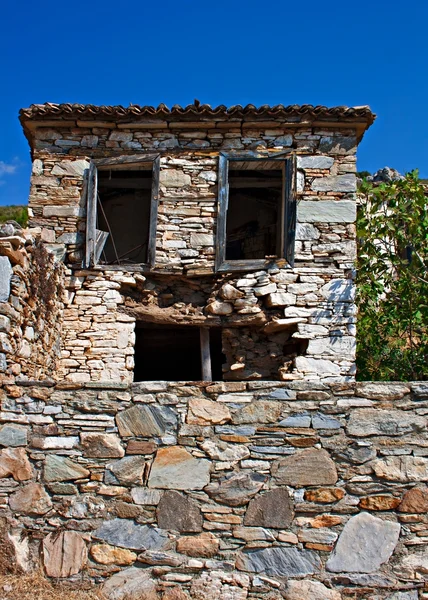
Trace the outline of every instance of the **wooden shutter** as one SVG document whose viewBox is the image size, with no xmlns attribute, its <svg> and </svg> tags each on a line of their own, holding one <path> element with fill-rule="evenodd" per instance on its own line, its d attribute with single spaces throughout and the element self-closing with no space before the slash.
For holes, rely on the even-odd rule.
<svg viewBox="0 0 428 600">
<path fill-rule="evenodd" d="M 152 178 L 151 201 L 150 211 L 149 234 L 148 242 L 147 261 L 150 267 L 153 268 L 155 264 L 156 244 L 157 223 L 158 215 L 159 193 L 160 162 L 160 156 L 158 155 L 153 159 L 152 172 Z"/>
<path fill-rule="evenodd" d="M 219 157 L 218 180 L 218 211 L 217 222 L 216 243 L 217 247 L 216 256 L 216 263 L 215 267 L 217 271 L 225 261 L 226 251 L 226 226 L 228 203 L 228 160 L 226 156 L 220 153 Z"/>
<path fill-rule="evenodd" d="M 296 211 L 295 176 L 295 171 L 293 158 L 286 159 L 285 172 L 284 201 L 285 216 L 284 223 L 284 256 L 287 260 L 290 266 L 294 267 L 294 252 L 296 228 Z"/>
<path fill-rule="evenodd" d="M 96 226 L 97 204 L 97 169 L 94 163 L 91 162 L 88 170 L 87 189 L 87 212 L 86 235 L 85 267 L 89 268 L 96 264 Z"/>
</svg>

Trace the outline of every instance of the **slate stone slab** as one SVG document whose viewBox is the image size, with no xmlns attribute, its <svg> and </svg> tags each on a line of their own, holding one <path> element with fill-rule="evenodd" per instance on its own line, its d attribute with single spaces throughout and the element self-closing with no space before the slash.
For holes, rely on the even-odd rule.
<svg viewBox="0 0 428 600">
<path fill-rule="evenodd" d="M 377 476 L 388 481 L 396 481 L 404 483 L 411 482 L 428 481 L 428 459 L 423 457 L 411 456 L 388 456 L 383 459 L 374 460 L 372 466 Z"/>
<path fill-rule="evenodd" d="M 280 459 L 272 465 L 272 474 L 279 484 L 296 486 L 317 485 L 327 485 L 336 483 L 338 479 L 335 465 L 327 451 L 322 449 L 311 448 L 297 453 L 291 456 Z"/>
<path fill-rule="evenodd" d="M 81 571 L 87 560 L 87 549 L 84 541 L 80 534 L 74 531 L 63 531 L 59 533 L 57 532 L 50 533 L 43 541 L 43 563 L 48 577 L 63 578 L 76 574 Z"/>
<path fill-rule="evenodd" d="M 314 574 L 320 570 L 321 562 L 317 554 L 308 550 L 299 550 L 295 548 L 285 547 L 273 547 L 260 550 L 244 552 L 237 556 L 237 568 L 249 572 L 262 573 L 266 575 L 274 576 L 299 577 Z"/>
<path fill-rule="evenodd" d="M 171 447 L 161 448 L 157 451 L 156 457 L 151 469 L 148 486 L 154 488 L 184 490 L 196 490 L 204 488 L 209 483 L 209 475 L 211 463 L 206 459 L 198 459 L 194 457 L 182 447 L 176 446 Z"/>
<path fill-rule="evenodd" d="M 427 421 L 427 417 L 418 416 L 409 411 L 391 410 L 381 410 L 377 408 L 363 408 L 352 411 L 348 423 L 347 430 L 348 434 L 360 437 L 375 435 L 400 436 L 414 432 L 422 432 L 426 427 Z"/>
<path fill-rule="evenodd" d="M 318 178 L 314 179 L 311 188 L 314 191 L 329 192 L 327 191 L 344 192 L 352 192 L 356 191 L 356 176 L 353 174 L 346 174 L 344 175 L 330 176 Z"/>
<path fill-rule="evenodd" d="M 233 473 L 207 486 L 204 491 L 218 502 L 232 506 L 241 506 L 247 504 L 249 501 L 262 487 L 267 478 L 265 476 L 255 472 L 240 472 L 238 473 Z"/>
<path fill-rule="evenodd" d="M 23 446 L 27 445 L 27 428 L 17 425 L 7 424 L 0 428 L 0 446 L 11 447 Z"/>
<path fill-rule="evenodd" d="M 122 459 L 106 465 L 105 480 L 107 484 L 117 485 L 136 484 L 141 484 L 145 465 L 145 459 L 139 456 L 127 456 Z"/>
<path fill-rule="evenodd" d="M 134 567 L 130 567 L 115 574 L 105 582 L 102 588 L 103 595 L 109 600 L 135 600 L 143 598 L 146 600 L 155 600 L 159 597 L 156 592 L 156 585 L 154 580 L 150 578 L 150 572 L 146 569 Z"/>
<path fill-rule="evenodd" d="M 345 200 L 337 201 L 330 200 L 322 201 L 304 200 L 298 203 L 297 212 L 297 217 L 299 222 L 304 223 L 351 223 L 355 221 L 356 217 L 356 205 L 354 201 Z"/>
<path fill-rule="evenodd" d="M 161 530 L 150 526 L 137 524 L 132 520 L 116 518 L 112 520 L 103 522 L 102 524 L 93 534 L 94 539 L 100 540 L 112 545 L 139 551 L 150 550 L 161 550 L 166 549 L 169 545 L 169 537 Z"/>
<path fill-rule="evenodd" d="M 287 600 L 341 600 L 342 597 L 339 591 L 328 588 L 320 582 L 316 581 L 298 580 L 290 580 L 287 582 L 286 595 Z"/>
<path fill-rule="evenodd" d="M 341 429 L 341 423 L 336 418 L 325 415 L 321 413 L 316 413 L 312 418 L 312 424 L 313 428 L 318 429 Z"/>
<path fill-rule="evenodd" d="M 143 405 L 138 405 L 117 413 L 116 420 L 121 437 L 140 436 L 146 437 L 163 435 L 167 430 L 171 431 L 175 431 L 177 426 L 177 416 L 175 412 L 168 407 L 164 407 Z"/>
<path fill-rule="evenodd" d="M 10 294 L 10 283 L 13 272 L 10 262 L 8 258 L 4 256 L 0 256 L 0 302 L 8 302 Z"/>
<path fill-rule="evenodd" d="M 202 515 L 197 504 L 182 494 L 175 491 L 166 491 L 160 501 L 156 512 L 158 525 L 161 529 L 172 530 L 182 533 L 197 533 L 202 531 Z"/>
<path fill-rule="evenodd" d="M 327 156 L 321 156 L 317 155 L 315 156 L 305 156 L 297 157 L 297 168 L 304 169 L 329 169 L 333 166 L 334 162 L 334 158 Z"/>
<path fill-rule="evenodd" d="M 400 534 L 400 524 L 383 520 L 364 512 L 352 517 L 346 524 L 339 538 L 335 548 L 326 565 L 326 569 L 331 572 L 344 572 L 371 573 L 377 571 L 382 564 L 388 561 L 394 550 Z"/>
<path fill-rule="evenodd" d="M 44 468 L 44 477 L 45 481 L 50 482 L 54 481 L 59 482 L 67 481 L 85 478 L 89 476 L 90 472 L 85 468 L 79 464 L 68 458 L 51 454 L 46 457 Z"/>
<path fill-rule="evenodd" d="M 280 402 L 265 400 L 260 400 L 247 405 L 240 409 L 233 415 L 232 422 L 239 425 L 241 424 L 264 423 L 274 423 L 278 421 L 282 410 L 282 405 Z"/>
<path fill-rule="evenodd" d="M 255 526 L 281 529 L 289 527 L 293 519 L 293 508 L 291 499 L 287 490 L 282 488 L 278 488 L 257 496 L 250 501 L 244 520 L 244 525 L 249 526 Z"/>
</svg>

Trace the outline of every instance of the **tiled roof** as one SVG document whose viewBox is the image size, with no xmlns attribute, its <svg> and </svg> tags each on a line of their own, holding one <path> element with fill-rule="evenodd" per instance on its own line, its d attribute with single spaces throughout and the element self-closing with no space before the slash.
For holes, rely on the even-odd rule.
<svg viewBox="0 0 428 600">
<path fill-rule="evenodd" d="M 175 105 L 169 108 L 164 104 L 157 106 L 147 106 L 131 105 L 127 107 L 120 106 L 102 106 L 65 103 L 61 104 L 46 103 L 42 104 L 34 104 L 27 108 L 20 111 L 20 121 L 51 119 L 103 119 L 112 120 L 149 118 L 172 119 L 190 119 L 208 118 L 257 120 L 262 118 L 269 119 L 279 119 L 308 120 L 361 121 L 366 122 L 368 127 L 373 123 L 375 116 L 368 106 L 350 107 L 343 106 L 331 107 L 307 105 L 293 105 L 285 106 L 281 104 L 273 106 L 263 105 L 259 107 L 249 104 L 245 106 L 237 105 L 228 107 L 224 105 L 213 107 L 195 100 L 193 104 L 185 106 Z"/>
</svg>

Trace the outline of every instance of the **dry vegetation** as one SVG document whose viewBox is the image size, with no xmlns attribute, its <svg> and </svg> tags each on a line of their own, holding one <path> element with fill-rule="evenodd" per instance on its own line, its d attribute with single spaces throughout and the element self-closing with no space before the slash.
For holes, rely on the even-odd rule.
<svg viewBox="0 0 428 600">
<path fill-rule="evenodd" d="M 102 600 L 103 596 L 96 590 L 92 591 L 71 589 L 64 584 L 56 584 L 49 582 L 41 572 L 35 572 L 28 574 L 18 574 L 0 575 L 0 600 Z"/>
<path fill-rule="evenodd" d="M 57 583 L 49 581 L 41 571 L 34 571 L 31 573 L 24 573 L 16 566 L 13 547 L 7 537 L 7 527 L 5 519 L 0 519 L 0 600 L 103 600 L 104 598 L 98 590 L 71 589 L 66 584 L 61 582 Z"/>
</svg>

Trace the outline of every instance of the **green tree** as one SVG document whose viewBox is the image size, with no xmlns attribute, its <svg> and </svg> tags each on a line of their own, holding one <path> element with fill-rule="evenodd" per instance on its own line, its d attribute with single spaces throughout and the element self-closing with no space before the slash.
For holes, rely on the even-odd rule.
<svg viewBox="0 0 428 600">
<path fill-rule="evenodd" d="M 357 220 L 357 234 L 359 242 L 357 286 L 357 302 L 359 308 L 357 342 L 357 364 L 359 380 L 428 380 L 428 205 L 427 190 L 418 178 L 418 171 L 407 173 L 404 179 L 374 186 L 364 181 L 360 189 L 362 201 Z"/>
</svg>

